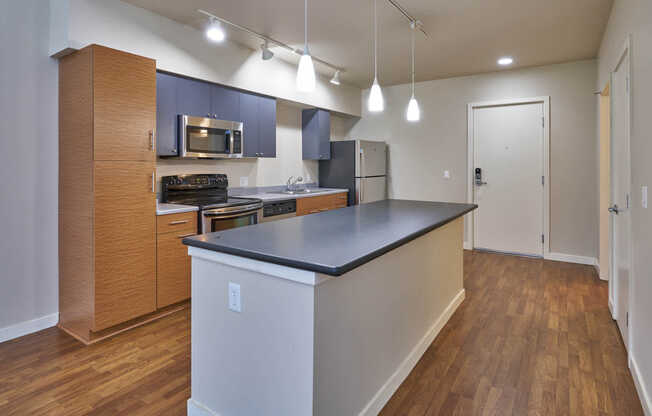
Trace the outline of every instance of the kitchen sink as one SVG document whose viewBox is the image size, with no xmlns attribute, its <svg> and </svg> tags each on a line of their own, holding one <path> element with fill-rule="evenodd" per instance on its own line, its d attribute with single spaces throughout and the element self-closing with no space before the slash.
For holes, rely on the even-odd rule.
<svg viewBox="0 0 652 416">
<path fill-rule="evenodd" d="M 331 190 L 329 189 L 315 189 L 305 188 L 307 189 L 293 190 L 287 190 L 272 192 L 267 192 L 270 193 L 278 194 L 278 193 L 290 195 L 314 194 L 318 194 L 321 193 L 328 192 Z"/>
</svg>

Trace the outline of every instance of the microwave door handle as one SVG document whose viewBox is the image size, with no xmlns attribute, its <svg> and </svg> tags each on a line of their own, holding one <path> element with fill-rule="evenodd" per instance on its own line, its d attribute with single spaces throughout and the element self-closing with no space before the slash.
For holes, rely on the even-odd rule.
<svg viewBox="0 0 652 416">
<path fill-rule="evenodd" d="M 227 130 L 228 139 L 229 143 L 229 149 L 228 153 L 233 153 L 234 149 L 234 135 L 233 135 L 231 130 Z"/>
</svg>

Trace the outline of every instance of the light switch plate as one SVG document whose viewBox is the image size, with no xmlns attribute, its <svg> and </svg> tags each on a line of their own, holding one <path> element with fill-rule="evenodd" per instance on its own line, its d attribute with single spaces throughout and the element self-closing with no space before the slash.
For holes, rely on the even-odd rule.
<svg viewBox="0 0 652 416">
<path fill-rule="evenodd" d="M 240 285 L 229 281 L 228 288 L 228 295 L 229 309 L 236 312 L 241 312 L 241 298 Z"/>
<path fill-rule="evenodd" d="M 443 177 L 446 179 L 450 179 L 450 171 L 446 170 L 445 169 Z"/>
<path fill-rule="evenodd" d="M 642 204 L 642 208 L 647 208 L 648 206 L 648 187 L 646 186 L 642 186 L 641 189 L 642 198 L 641 199 Z"/>
<path fill-rule="evenodd" d="M 248 177 L 244 176 L 242 177 L 240 177 L 240 185 L 241 187 L 245 187 L 248 186 Z"/>
</svg>

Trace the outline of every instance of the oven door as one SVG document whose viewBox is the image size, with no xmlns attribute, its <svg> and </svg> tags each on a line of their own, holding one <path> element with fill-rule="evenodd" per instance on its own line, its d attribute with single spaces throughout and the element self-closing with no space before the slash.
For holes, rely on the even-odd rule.
<svg viewBox="0 0 652 416">
<path fill-rule="evenodd" d="M 262 208 L 252 210 L 250 209 L 239 212 L 233 212 L 225 213 L 220 210 L 207 210 L 202 212 L 202 234 L 251 225 L 259 223 L 263 216 Z"/>
<path fill-rule="evenodd" d="M 234 138 L 232 133 L 234 128 L 238 128 L 240 123 L 228 121 L 182 115 L 179 124 L 180 132 L 181 152 L 180 156 L 187 158 L 210 158 L 241 157 L 241 131 L 238 131 L 238 143 L 234 143 Z"/>
</svg>

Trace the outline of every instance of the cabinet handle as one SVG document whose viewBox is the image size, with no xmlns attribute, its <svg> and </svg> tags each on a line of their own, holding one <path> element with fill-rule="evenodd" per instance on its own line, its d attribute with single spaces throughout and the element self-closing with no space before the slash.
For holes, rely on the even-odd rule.
<svg viewBox="0 0 652 416">
<path fill-rule="evenodd" d="M 188 233 L 190 234 L 179 235 L 176 237 L 180 239 L 196 235 L 193 233 Z"/>
<path fill-rule="evenodd" d="M 173 221 L 169 222 L 169 225 L 176 225 L 185 224 L 189 222 L 189 220 L 180 220 L 176 221 Z"/>
<path fill-rule="evenodd" d="M 152 193 L 155 193 L 156 191 L 155 187 L 156 181 L 155 176 L 155 172 L 152 172 L 151 182 L 152 180 L 151 187 Z"/>
<path fill-rule="evenodd" d="M 153 151 L 154 149 L 154 134 L 153 130 L 150 130 L 149 133 L 149 149 Z"/>
</svg>

